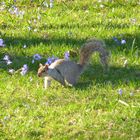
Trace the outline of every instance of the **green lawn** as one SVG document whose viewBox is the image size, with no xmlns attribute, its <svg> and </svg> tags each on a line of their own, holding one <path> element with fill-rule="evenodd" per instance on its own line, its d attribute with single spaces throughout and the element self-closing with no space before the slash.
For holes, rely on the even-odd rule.
<svg viewBox="0 0 140 140">
<path fill-rule="evenodd" d="M 79 0 L 54 0 L 52 8 L 47 7 L 47 4 L 41 0 L 32 0 L 32 2 L 25 0 L 21 1 L 3 0 L 0 5 L 0 39 L 3 39 L 6 46 L 0 48 L 0 140 L 45 140 L 52 139 L 56 140 L 62 139 L 95 140 L 101 139 L 124 140 L 140 140 L 140 4 L 139 0 L 116 0 L 100 2 L 96 0 L 89 0 L 85 1 Z M 59 58 L 63 58 L 66 51 L 70 51 L 70 59 L 74 61 L 78 61 L 79 50 L 81 46 L 86 40 L 94 37 L 105 40 L 107 48 L 110 53 L 109 72 L 104 73 L 100 63 L 98 54 L 93 55 L 89 64 L 79 80 L 78 84 L 74 87 L 64 87 L 55 81 L 53 81 L 52 86 L 46 90 L 43 87 L 43 79 L 37 77 L 37 70 L 40 62 L 44 64 L 48 57 L 55 56 Z M 18 70 L 25 64 L 27 64 L 29 69 L 27 74 L 23 76 L 18 72 L 12 75 L 8 72 L 11 69 Z M 34 54 L 42 55 L 42 59 L 33 63 L 32 62 Z M 9 56 L 13 64 L 7 65 L 3 59 L 5 55 Z M 45 0 L 49 5 L 49 0 Z M 124 44 L 120 42 L 124 40 Z M 22 47 L 26 45 L 26 48 Z"/>
</svg>

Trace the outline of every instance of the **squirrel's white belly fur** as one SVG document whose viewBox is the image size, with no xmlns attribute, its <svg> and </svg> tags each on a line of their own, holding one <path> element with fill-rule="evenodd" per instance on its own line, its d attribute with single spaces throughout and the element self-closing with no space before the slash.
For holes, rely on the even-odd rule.
<svg viewBox="0 0 140 140">
<path fill-rule="evenodd" d="M 72 61 L 67 61 L 63 59 L 59 59 L 57 60 L 48 67 L 49 68 L 48 73 L 48 75 L 52 76 L 55 80 L 59 81 L 59 82 L 64 81 L 62 82 L 63 85 L 63 82 L 65 83 L 65 82 L 71 85 L 75 85 L 76 84 L 79 77 L 83 69 L 83 66 Z M 62 79 L 63 77 L 63 80 Z"/>
</svg>

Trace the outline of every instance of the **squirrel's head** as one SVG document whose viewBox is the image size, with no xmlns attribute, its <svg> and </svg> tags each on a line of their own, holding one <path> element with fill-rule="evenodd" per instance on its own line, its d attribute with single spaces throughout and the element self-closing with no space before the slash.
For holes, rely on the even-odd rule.
<svg viewBox="0 0 140 140">
<path fill-rule="evenodd" d="M 46 65 L 39 64 L 39 68 L 37 74 L 39 77 L 43 77 L 47 75 L 48 66 L 50 65 L 44 64 Z"/>
</svg>

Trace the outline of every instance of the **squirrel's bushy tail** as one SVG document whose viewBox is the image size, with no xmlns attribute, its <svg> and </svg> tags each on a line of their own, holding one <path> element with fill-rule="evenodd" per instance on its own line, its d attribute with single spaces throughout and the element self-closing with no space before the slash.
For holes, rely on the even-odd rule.
<svg viewBox="0 0 140 140">
<path fill-rule="evenodd" d="M 101 60 L 102 65 L 106 67 L 108 66 L 108 59 L 107 61 L 108 57 L 108 53 L 106 49 L 105 50 L 105 45 L 104 41 L 95 39 L 90 39 L 92 40 L 88 40 L 82 47 L 80 51 L 80 57 L 79 64 L 83 65 L 83 66 L 87 64 L 90 58 L 94 51 L 95 52 L 99 52 L 99 53 Z"/>
</svg>

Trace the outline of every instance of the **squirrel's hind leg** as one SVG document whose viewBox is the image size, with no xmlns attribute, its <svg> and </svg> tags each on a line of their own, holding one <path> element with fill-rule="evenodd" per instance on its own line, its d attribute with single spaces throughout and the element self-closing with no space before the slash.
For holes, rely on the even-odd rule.
<svg viewBox="0 0 140 140">
<path fill-rule="evenodd" d="M 68 76 L 70 77 L 66 77 L 65 80 L 66 85 L 71 86 L 71 87 L 75 85 L 77 82 L 76 78 L 71 76 L 72 77 Z"/>
</svg>

